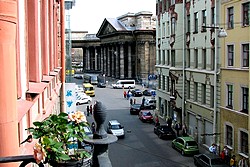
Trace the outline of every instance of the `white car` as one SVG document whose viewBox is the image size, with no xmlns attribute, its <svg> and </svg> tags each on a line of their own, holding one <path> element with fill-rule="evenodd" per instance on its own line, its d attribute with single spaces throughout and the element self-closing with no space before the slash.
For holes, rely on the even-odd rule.
<svg viewBox="0 0 250 167">
<path fill-rule="evenodd" d="M 124 127 L 116 120 L 113 120 L 109 121 L 107 128 L 107 132 L 110 134 L 112 134 L 118 137 L 124 138 L 125 134 L 124 131 Z"/>
<path fill-rule="evenodd" d="M 76 105 L 86 104 L 90 104 L 92 102 L 92 98 L 88 96 L 77 96 L 76 99 Z"/>
</svg>

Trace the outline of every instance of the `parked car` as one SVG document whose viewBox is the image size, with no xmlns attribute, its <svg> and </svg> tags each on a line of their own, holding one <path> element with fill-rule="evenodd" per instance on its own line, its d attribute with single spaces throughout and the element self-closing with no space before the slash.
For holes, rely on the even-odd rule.
<svg viewBox="0 0 250 167">
<path fill-rule="evenodd" d="M 132 104 L 130 108 L 130 113 L 131 115 L 134 114 L 138 115 L 141 110 L 141 104 Z"/>
<path fill-rule="evenodd" d="M 97 87 L 102 88 L 106 88 L 106 84 L 102 82 L 98 82 L 97 85 Z"/>
<path fill-rule="evenodd" d="M 145 99 L 144 104 L 142 108 L 145 109 L 155 109 L 156 107 L 156 100 L 153 98 L 149 98 L 151 99 Z"/>
<path fill-rule="evenodd" d="M 134 89 L 131 91 L 132 95 L 132 96 L 137 97 L 141 97 L 143 95 L 141 90 L 139 89 Z"/>
<path fill-rule="evenodd" d="M 197 142 L 191 137 L 187 136 L 189 137 L 178 137 L 172 141 L 172 148 L 173 148 L 181 152 L 182 155 L 194 155 L 199 153 L 199 150 Z"/>
<path fill-rule="evenodd" d="M 79 96 L 77 96 L 76 99 L 76 105 L 86 104 L 90 104 L 92 102 L 92 98 L 86 95 L 87 96 L 81 95 Z"/>
<path fill-rule="evenodd" d="M 107 133 L 112 134 L 120 138 L 124 138 L 125 137 L 124 128 L 117 120 L 112 120 L 108 122 L 107 131 Z"/>
<path fill-rule="evenodd" d="M 210 153 L 206 154 L 202 154 L 194 155 L 194 164 L 198 167 L 228 167 L 228 165 L 224 163 L 226 162 L 224 161 L 220 158 L 220 156 Z"/>
<path fill-rule="evenodd" d="M 147 89 L 143 91 L 143 95 L 146 96 L 153 96 L 154 95 L 155 96 L 156 95 L 156 91 L 153 89 Z"/>
<path fill-rule="evenodd" d="M 154 133 L 161 139 L 174 139 L 176 138 L 176 134 L 173 129 L 169 126 L 165 125 L 161 125 L 159 126 L 155 126 L 154 129 Z"/>
<path fill-rule="evenodd" d="M 79 74 L 75 74 L 74 77 L 74 78 L 79 79 L 83 79 L 83 76 Z"/>
<path fill-rule="evenodd" d="M 151 112 L 147 110 L 141 110 L 138 115 L 139 119 L 143 122 L 148 122 L 152 123 L 153 121 L 153 116 Z"/>
</svg>

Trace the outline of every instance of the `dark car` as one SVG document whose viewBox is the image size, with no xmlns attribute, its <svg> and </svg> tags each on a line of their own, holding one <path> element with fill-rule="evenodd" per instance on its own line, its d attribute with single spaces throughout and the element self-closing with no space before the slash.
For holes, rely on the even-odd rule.
<svg viewBox="0 0 250 167">
<path fill-rule="evenodd" d="M 141 90 L 139 89 L 135 89 L 131 91 L 132 95 L 132 96 L 137 97 L 141 97 L 143 95 Z"/>
<path fill-rule="evenodd" d="M 182 155 L 194 155 L 199 153 L 199 150 L 197 142 L 191 137 L 187 136 L 189 137 L 178 137 L 172 141 L 172 148 L 176 149 L 181 152 Z"/>
<path fill-rule="evenodd" d="M 141 104 L 132 104 L 130 108 L 130 113 L 131 115 L 134 114 L 138 115 L 141 110 Z"/>
<path fill-rule="evenodd" d="M 209 154 L 209 153 L 207 154 L 202 154 L 194 155 L 194 164 L 199 167 L 228 167 L 227 163 L 226 165 L 225 163 L 220 157 L 220 156 L 213 154 Z"/>
<path fill-rule="evenodd" d="M 175 133 L 171 127 L 166 125 L 162 125 L 158 126 L 155 126 L 154 128 L 154 132 L 157 136 L 158 135 L 159 138 L 164 139 L 174 139 L 176 138 L 176 134 Z"/>
<path fill-rule="evenodd" d="M 143 95 L 146 96 L 151 96 L 156 95 L 156 91 L 152 89 L 147 89 L 143 91 Z"/>
<path fill-rule="evenodd" d="M 98 82 L 97 85 L 97 87 L 102 88 L 106 88 L 106 84 L 102 82 Z"/>
<path fill-rule="evenodd" d="M 141 110 L 138 115 L 139 119 L 143 122 L 148 122 L 152 123 L 153 121 L 153 116 L 150 111 L 146 110 Z"/>
</svg>

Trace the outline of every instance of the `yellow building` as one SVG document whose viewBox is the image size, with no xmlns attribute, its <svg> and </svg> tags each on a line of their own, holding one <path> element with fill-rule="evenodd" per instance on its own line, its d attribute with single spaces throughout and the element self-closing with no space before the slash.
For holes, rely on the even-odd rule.
<svg viewBox="0 0 250 167">
<path fill-rule="evenodd" d="M 250 12 L 249 8 L 250 2 L 246 0 L 237 1 L 235 0 L 230 0 L 226 1 L 221 1 L 221 13 L 220 26 L 226 29 L 228 36 L 220 40 L 221 52 L 221 69 L 220 73 L 221 79 L 221 100 L 220 104 L 221 120 L 221 126 L 220 143 L 221 147 L 226 145 L 231 149 L 232 153 L 236 155 L 239 160 L 240 156 L 244 156 L 248 158 L 249 154 L 249 145 L 248 147 L 249 139 L 249 129 L 248 125 L 249 119 L 249 40 L 250 36 L 249 27 L 249 22 Z"/>
</svg>

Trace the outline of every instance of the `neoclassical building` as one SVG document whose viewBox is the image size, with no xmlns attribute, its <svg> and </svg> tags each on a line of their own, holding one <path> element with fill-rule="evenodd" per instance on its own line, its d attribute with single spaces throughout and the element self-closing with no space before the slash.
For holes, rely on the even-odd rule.
<svg viewBox="0 0 250 167">
<path fill-rule="evenodd" d="M 140 79 L 147 78 L 149 74 L 155 74 L 155 56 L 156 52 L 155 47 L 155 22 L 156 22 L 155 18 L 151 12 L 141 12 L 137 13 L 128 13 L 117 18 L 105 18 L 96 36 L 94 34 L 90 35 L 86 35 L 81 41 L 72 39 L 72 48 L 83 48 L 83 67 L 85 72 L 92 71 L 98 71 L 105 75 L 109 77 L 120 79 L 129 78 Z"/>
</svg>

